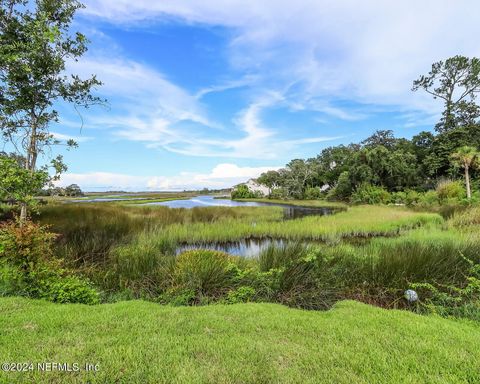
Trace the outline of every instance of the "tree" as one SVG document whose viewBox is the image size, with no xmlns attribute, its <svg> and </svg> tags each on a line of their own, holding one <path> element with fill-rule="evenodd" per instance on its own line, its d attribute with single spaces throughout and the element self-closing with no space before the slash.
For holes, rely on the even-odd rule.
<svg viewBox="0 0 480 384">
<path fill-rule="evenodd" d="M 269 195 L 271 194 L 272 190 L 273 189 L 278 187 L 281 179 L 279 172 L 278 172 L 274 170 L 270 170 L 261 174 L 257 179 L 257 182 L 266 186 L 269 190 Z"/>
<path fill-rule="evenodd" d="M 459 167 L 464 168 L 465 176 L 465 181 L 467 193 L 467 198 L 470 199 L 471 197 L 470 176 L 469 173 L 470 168 L 476 165 L 478 165 L 478 161 L 480 157 L 480 153 L 478 152 L 476 148 L 468 146 L 464 146 L 459 148 L 458 148 L 456 152 L 452 153 L 451 158 L 453 163 Z"/>
<path fill-rule="evenodd" d="M 65 188 L 65 194 L 66 196 L 75 197 L 83 196 L 83 193 L 80 187 L 76 184 L 72 184 L 66 187 Z"/>
<path fill-rule="evenodd" d="M 15 159 L 4 156 L 0 156 L 0 200 L 6 201 L 14 203 L 19 203 L 23 206 L 34 206 L 37 201 L 31 197 L 44 186 L 49 177 L 48 173 L 45 169 L 32 172 L 19 165 Z"/>
<path fill-rule="evenodd" d="M 77 75 L 67 73 L 66 61 L 77 61 L 86 51 L 88 42 L 85 36 L 79 32 L 71 33 L 70 28 L 74 15 L 83 5 L 75 0 L 37 0 L 33 2 L 26 0 L 4 0 L 0 4 L 0 126 L 4 139 L 8 140 L 25 159 L 25 168 L 34 176 L 37 166 L 38 156 L 53 145 L 61 144 L 49 131 L 50 124 L 59 122 L 59 113 L 55 108 L 59 101 L 79 106 L 85 107 L 102 102 L 99 98 L 92 95 L 92 89 L 101 84 L 94 75 L 88 79 L 83 80 Z M 66 169 L 60 156 L 51 161 L 57 173 Z M 21 213 L 21 221 L 25 220 L 27 213 L 27 206 L 23 203 Z M 65 144 L 69 147 L 76 146 L 74 140 L 68 140 Z"/>
<path fill-rule="evenodd" d="M 462 56 L 454 56 L 444 61 L 440 61 L 433 64 L 431 70 L 427 75 L 423 75 L 414 81 L 412 89 L 414 91 L 421 89 L 432 95 L 436 99 L 442 99 L 444 103 L 444 109 L 441 120 L 437 123 L 435 128 L 439 133 L 446 132 L 460 125 L 467 125 L 476 124 L 480 115 L 480 108 L 475 102 L 477 94 L 480 92 L 480 59 L 476 58 L 469 58 Z"/>
</svg>

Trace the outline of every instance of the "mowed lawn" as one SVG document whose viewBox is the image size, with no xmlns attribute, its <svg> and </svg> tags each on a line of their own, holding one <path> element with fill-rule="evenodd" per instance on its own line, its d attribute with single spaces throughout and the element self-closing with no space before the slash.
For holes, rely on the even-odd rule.
<svg viewBox="0 0 480 384">
<path fill-rule="evenodd" d="M 200 307 L 168 307 L 149 302 L 135 301 L 93 306 L 79 305 L 62 305 L 20 298 L 0 298 L 0 354 L 2 362 L 18 362 L 99 363 L 99 369 L 97 373 L 75 372 L 52 372 L 0 373 L 0 383 L 55 383 L 294 383 L 480 383 L 480 323 L 417 315 L 406 311 L 385 310 L 350 301 L 339 302 L 332 310 L 325 312 L 297 310 L 274 304 L 215 305 Z"/>
</svg>

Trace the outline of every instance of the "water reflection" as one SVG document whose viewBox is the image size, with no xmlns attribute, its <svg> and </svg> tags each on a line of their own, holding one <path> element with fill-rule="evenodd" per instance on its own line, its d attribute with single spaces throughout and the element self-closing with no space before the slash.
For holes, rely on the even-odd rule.
<svg viewBox="0 0 480 384">
<path fill-rule="evenodd" d="M 185 251 L 196 249 L 205 249 L 225 252 L 232 255 L 246 257 L 250 258 L 258 256 L 265 249 L 272 245 L 277 246 L 284 246 L 287 241 L 280 239 L 245 239 L 240 241 L 221 243 L 193 244 L 189 244 L 178 246 L 175 253 L 179 254 Z"/>
<path fill-rule="evenodd" d="M 200 207 L 219 206 L 232 207 L 247 206 L 251 207 L 268 206 L 279 206 L 283 208 L 284 212 L 284 219 L 295 219 L 312 215 L 322 216 L 331 214 L 337 212 L 334 209 L 325 207 L 305 207 L 283 204 L 264 202 L 237 201 L 235 200 L 214 198 L 213 196 L 199 196 L 188 199 L 159 202 L 146 203 L 142 205 L 157 205 L 166 206 L 172 208 L 189 208 Z"/>
</svg>

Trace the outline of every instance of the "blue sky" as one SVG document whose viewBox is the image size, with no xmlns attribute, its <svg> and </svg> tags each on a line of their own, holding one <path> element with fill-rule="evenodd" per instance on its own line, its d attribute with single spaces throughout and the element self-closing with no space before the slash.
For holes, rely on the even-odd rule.
<svg viewBox="0 0 480 384">
<path fill-rule="evenodd" d="M 410 91 L 413 79 L 428 71 L 432 62 L 457 54 L 480 56 L 478 13 L 480 6 L 476 1 L 434 1 L 414 2 L 300 0 L 296 1 L 270 0 L 190 0 L 164 1 L 88 0 L 73 26 L 87 35 L 91 41 L 89 52 L 79 63 L 69 63 L 69 69 L 84 76 L 95 73 L 105 85 L 96 93 L 108 99 L 109 107 L 96 107 L 82 112 L 82 120 L 71 107 L 62 107 L 62 121 L 50 129 L 59 138 L 76 137 L 80 145 L 78 149 L 63 153 L 70 170 L 62 177 L 61 184 L 77 183 L 85 190 L 167 190 L 228 187 L 265 171 L 282 166 L 291 159 L 312 157 L 328 146 L 360 141 L 378 129 L 393 129 L 398 136 L 410 137 L 421 130 L 431 130 L 442 107 L 426 95 Z"/>
</svg>

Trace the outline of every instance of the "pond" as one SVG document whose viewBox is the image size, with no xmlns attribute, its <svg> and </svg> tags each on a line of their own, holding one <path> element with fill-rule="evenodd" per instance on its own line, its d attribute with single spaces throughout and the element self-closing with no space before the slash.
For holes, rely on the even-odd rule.
<svg viewBox="0 0 480 384">
<path fill-rule="evenodd" d="M 305 207 L 286 204 L 263 202 L 255 202 L 231 200 L 226 198 L 216 198 L 212 196 L 198 196 L 188 199 L 146 203 L 141 205 L 159 205 L 174 208 L 215 207 L 221 206 L 230 207 L 236 207 L 247 206 L 251 207 L 272 206 L 278 206 L 283 208 L 283 220 L 290 220 L 314 215 L 319 216 L 334 214 L 340 210 L 338 209 L 323 207 Z M 247 257 L 255 257 L 271 245 L 280 247 L 286 245 L 288 241 L 280 239 L 274 239 L 268 238 L 256 239 L 252 238 L 239 241 L 220 243 L 184 244 L 177 247 L 176 252 L 178 254 L 188 250 L 197 249 L 206 249 L 222 251 L 233 255 Z"/>
<path fill-rule="evenodd" d="M 205 195 L 207 196 L 198 196 L 188 199 L 146 203 L 141 205 L 155 205 L 166 206 L 172 208 L 183 208 L 206 207 L 220 206 L 231 207 L 249 206 L 249 207 L 272 206 L 278 206 L 283 207 L 284 219 L 294 219 L 312 215 L 321 216 L 336 213 L 338 209 L 323 207 L 305 207 L 286 204 L 282 204 L 265 202 L 256 202 L 232 200 L 225 198 L 216 198 L 213 196 Z"/>
<path fill-rule="evenodd" d="M 236 241 L 221 243 L 188 244 L 179 245 L 176 249 L 176 253 L 177 255 L 185 251 L 197 249 L 204 249 L 220 251 L 236 256 L 240 256 L 250 258 L 257 257 L 259 254 L 270 246 L 276 246 L 280 247 L 287 244 L 287 240 L 278 239 L 264 238 L 262 239 L 244 239 L 240 241 Z"/>
</svg>

